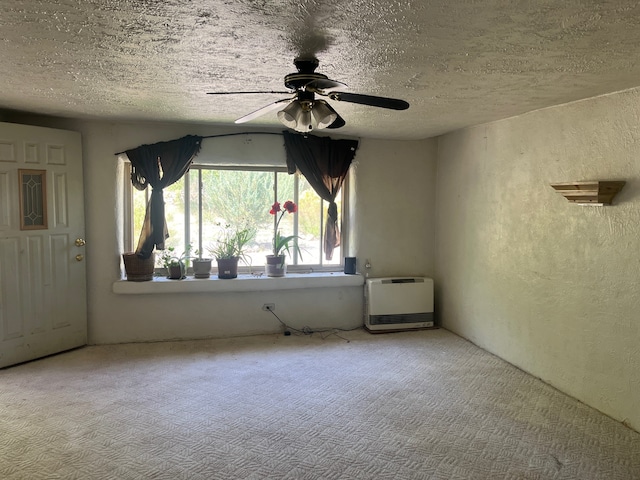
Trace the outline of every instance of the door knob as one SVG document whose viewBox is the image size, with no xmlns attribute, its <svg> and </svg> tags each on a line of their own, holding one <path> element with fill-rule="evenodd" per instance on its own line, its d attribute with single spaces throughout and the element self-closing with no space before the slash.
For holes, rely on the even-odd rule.
<svg viewBox="0 0 640 480">
<path fill-rule="evenodd" d="M 78 247 L 84 246 L 86 244 L 85 240 L 81 238 L 77 238 L 75 241 L 75 245 Z"/>
<path fill-rule="evenodd" d="M 75 256 L 76 260 L 79 262 L 81 262 L 84 258 L 85 257 L 81 254 L 79 254 Z"/>
</svg>

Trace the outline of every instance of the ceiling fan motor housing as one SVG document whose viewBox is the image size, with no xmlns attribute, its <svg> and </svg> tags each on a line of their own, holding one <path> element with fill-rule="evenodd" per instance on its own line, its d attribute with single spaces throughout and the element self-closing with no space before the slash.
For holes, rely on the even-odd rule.
<svg viewBox="0 0 640 480">
<path fill-rule="evenodd" d="M 294 63 L 299 73 L 313 73 L 318 66 L 319 62 L 317 58 L 313 57 L 307 58 L 299 57 L 294 59 Z"/>
<path fill-rule="evenodd" d="M 316 73 L 301 73 L 297 72 L 285 76 L 284 81 L 285 86 L 293 90 L 300 90 L 312 82 L 318 80 L 326 80 L 329 78 L 327 76 L 322 74 Z"/>
<path fill-rule="evenodd" d="M 301 90 L 310 83 L 317 80 L 326 80 L 329 78 L 325 75 L 314 72 L 319 64 L 318 60 L 314 58 L 295 58 L 294 63 L 298 71 L 285 76 L 284 83 L 286 87 L 295 90 Z"/>
</svg>

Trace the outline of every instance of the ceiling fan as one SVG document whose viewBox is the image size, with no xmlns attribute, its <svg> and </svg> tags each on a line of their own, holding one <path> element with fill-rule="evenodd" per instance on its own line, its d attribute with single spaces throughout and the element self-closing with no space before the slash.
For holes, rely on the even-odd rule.
<svg viewBox="0 0 640 480">
<path fill-rule="evenodd" d="M 288 94 L 287 98 L 280 99 L 239 118 L 234 123 L 242 123 L 247 122 L 274 110 L 279 110 L 277 115 L 280 121 L 286 126 L 300 132 L 306 133 L 314 129 L 321 129 L 326 128 L 335 129 L 343 126 L 347 123 L 331 106 L 326 100 L 316 98 L 316 94 L 334 101 L 341 101 L 396 110 L 404 110 L 409 108 L 409 103 L 399 99 L 359 94 L 346 92 L 347 87 L 344 83 L 329 79 L 326 75 L 314 72 L 319 64 L 317 58 L 295 58 L 294 63 L 298 71 L 284 76 L 284 84 L 290 91 L 245 91 L 223 92 L 208 92 L 209 95 L 262 94 Z"/>
</svg>

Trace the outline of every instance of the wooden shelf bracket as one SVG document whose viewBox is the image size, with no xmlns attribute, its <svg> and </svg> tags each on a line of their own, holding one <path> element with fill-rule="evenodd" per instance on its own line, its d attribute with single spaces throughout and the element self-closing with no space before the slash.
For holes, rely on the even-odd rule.
<svg viewBox="0 0 640 480">
<path fill-rule="evenodd" d="M 555 183 L 551 185 L 554 189 L 563 195 L 569 202 L 582 205 L 600 206 L 611 205 L 612 201 L 616 194 L 620 192 L 626 182 L 624 181 L 587 181 L 583 182 Z"/>
</svg>

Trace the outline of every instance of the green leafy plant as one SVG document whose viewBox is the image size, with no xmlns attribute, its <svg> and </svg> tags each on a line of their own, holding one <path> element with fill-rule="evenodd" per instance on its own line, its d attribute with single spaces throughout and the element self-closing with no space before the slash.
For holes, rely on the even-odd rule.
<svg viewBox="0 0 640 480">
<path fill-rule="evenodd" d="M 230 225 L 225 225 L 222 230 L 222 234 L 215 244 L 207 249 L 213 257 L 217 259 L 226 259 L 238 257 L 247 263 L 244 250 L 248 243 L 253 239 L 255 232 L 249 228 L 238 228 L 232 229 Z"/>
<path fill-rule="evenodd" d="M 293 249 L 298 252 L 298 255 L 302 258 L 301 252 L 296 240 L 298 237 L 297 235 L 283 236 L 280 233 L 279 228 L 280 222 L 285 214 L 285 213 L 294 214 L 299 210 L 297 206 L 293 201 L 287 200 L 282 206 L 278 201 L 273 204 L 269 213 L 272 215 L 279 215 L 276 221 L 275 229 L 275 233 L 272 244 L 273 248 L 273 255 L 276 256 L 283 255 L 285 251 L 287 254 L 291 255 L 290 249 Z"/>
<path fill-rule="evenodd" d="M 160 258 L 163 267 L 167 269 L 172 266 L 176 266 L 180 265 L 184 268 L 188 266 L 189 260 L 193 257 L 191 257 L 190 253 L 192 246 L 189 244 L 185 250 L 181 255 L 176 254 L 175 247 L 168 247 L 162 251 Z"/>
</svg>

